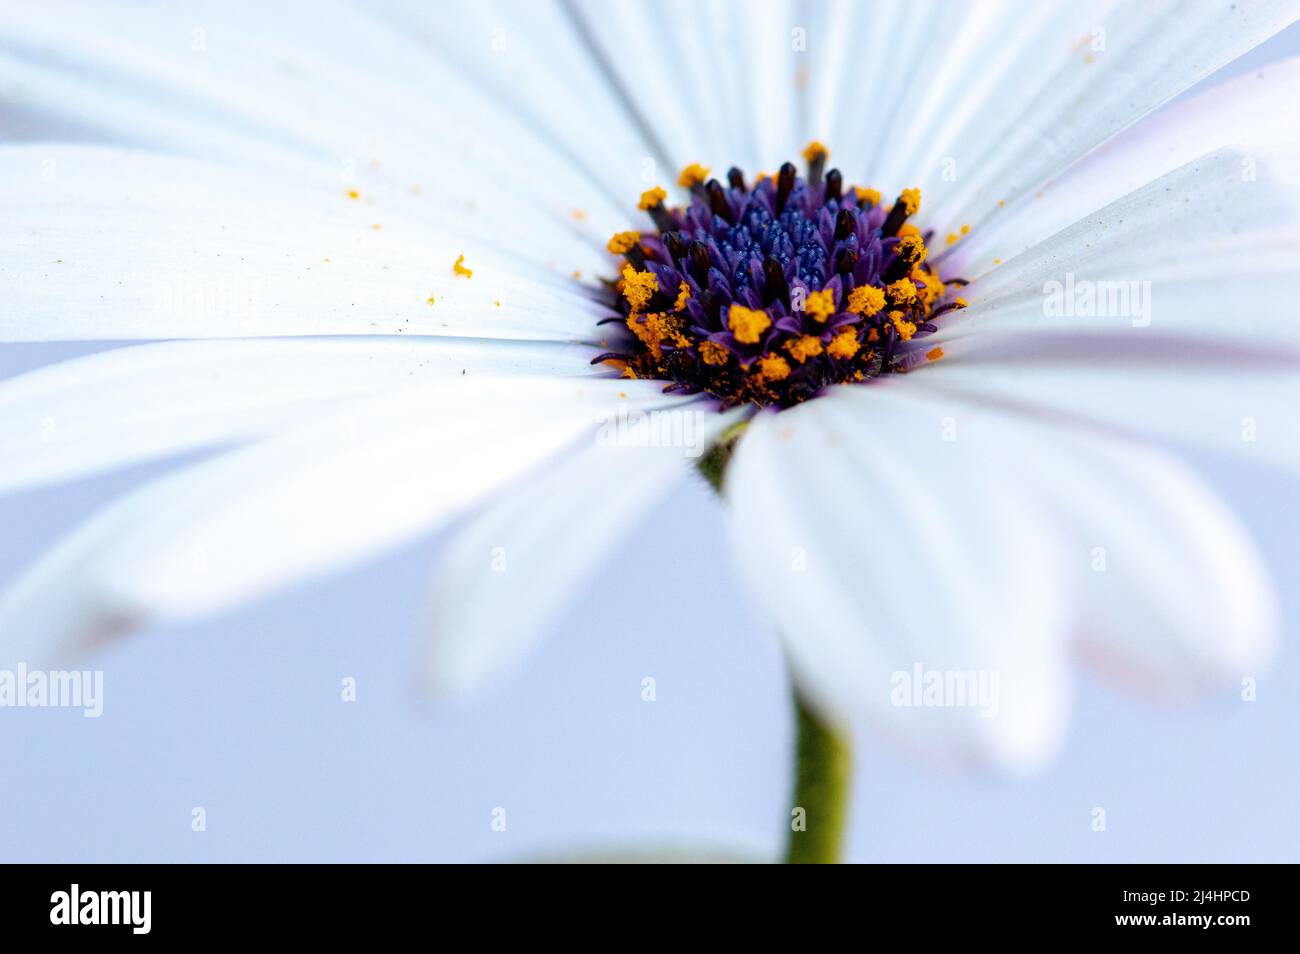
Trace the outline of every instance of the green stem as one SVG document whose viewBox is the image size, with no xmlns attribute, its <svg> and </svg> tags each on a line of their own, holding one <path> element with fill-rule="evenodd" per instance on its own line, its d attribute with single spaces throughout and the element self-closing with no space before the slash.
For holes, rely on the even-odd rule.
<svg viewBox="0 0 1300 954">
<path fill-rule="evenodd" d="M 796 687 L 793 693 L 797 719 L 795 781 L 785 862 L 791 864 L 838 863 L 846 826 L 851 776 L 851 748 L 842 735 L 818 717 L 807 704 Z M 745 421 L 726 430 L 716 443 L 698 462 L 698 469 L 720 496 L 724 476 L 735 446 L 745 429 Z"/>
<path fill-rule="evenodd" d="M 789 864 L 834 864 L 840 861 L 846 825 L 851 775 L 851 749 L 844 737 L 815 714 L 796 690 L 794 695 L 797 717 L 796 769 L 790 834 L 787 842 L 785 862 Z"/>
</svg>

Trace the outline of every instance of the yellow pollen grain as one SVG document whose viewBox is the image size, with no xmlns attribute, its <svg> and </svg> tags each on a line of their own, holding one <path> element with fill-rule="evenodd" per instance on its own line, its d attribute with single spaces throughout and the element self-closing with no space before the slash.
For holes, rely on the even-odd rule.
<svg viewBox="0 0 1300 954">
<path fill-rule="evenodd" d="M 581 209 L 573 209 L 570 214 L 573 219 L 578 222 L 584 222 L 587 218 L 587 214 L 585 210 Z"/>
<path fill-rule="evenodd" d="M 691 291 L 689 285 L 685 282 L 680 282 L 678 293 L 673 308 L 674 311 L 681 311 L 691 298 Z"/>
<path fill-rule="evenodd" d="M 707 181 L 710 169 L 698 163 L 691 163 L 682 169 L 678 179 L 678 184 L 684 188 L 692 188 Z"/>
<path fill-rule="evenodd" d="M 826 350 L 831 357 L 839 359 L 850 359 L 860 350 L 860 344 L 857 339 L 856 331 L 852 328 L 845 328 L 835 335 L 827 346 Z"/>
<path fill-rule="evenodd" d="M 909 234 L 901 238 L 896 247 L 896 254 L 910 265 L 916 265 L 924 261 L 928 252 L 926 245 L 918 234 Z"/>
<path fill-rule="evenodd" d="M 915 284 L 909 279 L 901 279 L 887 286 L 886 295 L 891 304 L 907 304 L 915 300 L 917 294 Z"/>
<path fill-rule="evenodd" d="M 992 263 L 994 266 L 998 266 L 1002 263 L 1002 259 L 998 258 L 995 258 Z"/>
<path fill-rule="evenodd" d="M 778 355 L 766 355 L 758 360 L 758 377 L 765 382 L 773 382 L 782 380 L 788 377 L 791 372 L 790 364 L 783 358 Z"/>
<path fill-rule="evenodd" d="M 968 301 L 965 299 L 960 297 L 955 299 L 954 303 L 957 308 L 964 308 L 968 307 Z"/>
<path fill-rule="evenodd" d="M 616 255 L 624 255 L 639 244 L 641 237 L 641 233 L 637 231 L 622 231 L 614 234 L 607 243 L 607 250 Z"/>
<path fill-rule="evenodd" d="M 656 187 L 642 193 L 638 203 L 638 208 L 642 211 L 647 211 L 652 208 L 660 206 L 665 200 L 667 196 L 667 192 L 661 187 Z"/>
<path fill-rule="evenodd" d="M 900 194 L 898 202 L 902 204 L 907 215 L 914 215 L 919 210 L 921 203 L 921 192 L 919 188 L 910 188 L 902 190 Z"/>
<path fill-rule="evenodd" d="M 926 353 L 926 356 L 929 361 L 937 361 L 944 357 L 944 350 L 940 347 L 935 347 Z"/>
<path fill-rule="evenodd" d="M 880 312 L 885 307 L 885 292 L 873 286 L 865 285 L 854 289 L 849 295 L 848 304 L 848 310 L 856 314 L 867 316 L 871 316 Z"/>
<path fill-rule="evenodd" d="M 381 223 L 374 223 L 371 227 L 372 229 L 377 231 L 383 228 Z"/>
<path fill-rule="evenodd" d="M 359 200 L 361 196 L 360 190 L 354 189 L 350 189 L 347 193 L 347 197 L 352 200 Z"/>
<path fill-rule="evenodd" d="M 464 265 L 465 258 L 464 254 L 460 254 L 455 261 L 453 265 L 453 271 L 455 275 L 472 279 L 473 271 Z"/>
<path fill-rule="evenodd" d="M 955 244 L 958 240 L 958 234 L 951 232 L 946 235 L 946 242 L 949 246 Z"/>
<path fill-rule="evenodd" d="M 835 302 L 834 291 L 830 288 L 807 294 L 804 309 L 805 314 L 822 324 L 835 314 Z"/>
<path fill-rule="evenodd" d="M 807 163 L 812 163 L 820 159 L 826 159 L 829 155 L 829 151 L 827 147 L 818 140 L 812 140 L 805 148 L 802 152 L 802 156 Z"/>
<path fill-rule="evenodd" d="M 811 335 L 804 335 L 787 341 L 784 345 L 785 349 L 797 363 L 802 364 L 809 358 L 819 356 L 823 351 L 823 344 L 818 337 Z"/>
<path fill-rule="evenodd" d="M 634 313 L 640 311 L 646 307 L 654 293 L 659 290 L 658 278 L 651 272 L 647 271 L 639 272 L 630 265 L 625 265 L 622 274 L 624 281 L 623 293 L 631 305 Z"/>
<path fill-rule="evenodd" d="M 895 310 L 889 312 L 887 316 L 896 330 L 900 338 L 904 341 L 909 341 L 915 332 L 916 328 L 915 324 L 906 320 L 903 312 Z"/>
<path fill-rule="evenodd" d="M 761 336 L 771 325 L 771 320 L 766 312 L 732 304 L 728 314 L 728 326 L 739 342 L 746 344 L 755 344 L 759 342 Z"/>
<path fill-rule="evenodd" d="M 699 344 L 700 355 L 705 364 L 711 366 L 720 366 L 727 363 L 729 356 L 727 348 L 715 342 L 705 340 Z"/>
<path fill-rule="evenodd" d="M 855 187 L 855 194 L 859 205 L 868 205 L 875 206 L 880 204 L 881 199 L 881 195 L 879 191 L 873 188 Z"/>
<path fill-rule="evenodd" d="M 960 234 L 963 236 L 968 235 L 972 227 L 968 224 L 963 224 L 960 229 Z"/>
<path fill-rule="evenodd" d="M 436 296 L 431 293 L 426 300 L 426 304 L 430 306 L 434 305 L 436 302 Z"/>
</svg>

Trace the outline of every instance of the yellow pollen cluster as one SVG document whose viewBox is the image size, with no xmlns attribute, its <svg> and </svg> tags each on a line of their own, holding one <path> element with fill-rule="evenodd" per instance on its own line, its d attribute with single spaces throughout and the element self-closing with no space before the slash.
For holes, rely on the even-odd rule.
<svg viewBox="0 0 1300 954">
<path fill-rule="evenodd" d="M 925 305 L 930 306 L 942 295 L 945 289 L 944 283 L 934 274 L 918 267 L 913 269 L 911 276 L 914 282 L 921 283 L 923 287 L 920 293 L 921 299 Z"/>
<path fill-rule="evenodd" d="M 678 183 L 683 188 L 692 188 L 707 181 L 710 169 L 698 163 L 693 163 L 683 168 L 679 176 Z"/>
<path fill-rule="evenodd" d="M 826 159 L 829 155 L 829 151 L 826 146 L 817 140 L 812 140 L 805 148 L 802 152 L 802 156 L 806 162 L 810 164 L 820 159 Z"/>
<path fill-rule="evenodd" d="M 872 316 L 880 312 L 885 307 L 885 293 L 880 289 L 873 286 L 860 286 L 850 293 L 848 301 L 848 310 L 856 314 L 867 316 Z"/>
<path fill-rule="evenodd" d="M 726 364 L 729 356 L 728 350 L 722 345 L 707 340 L 700 343 L 699 350 L 702 359 L 706 365 L 719 366 Z"/>
<path fill-rule="evenodd" d="M 827 347 L 827 352 L 831 357 L 839 359 L 848 359 L 854 357 L 860 348 L 856 332 L 851 328 L 845 328 L 834 336 Z"/>
<path fill-rule="evenodd" d="M 656 187 L 642 193 L 638 203 L 638 209 L 642 211 L 647 211 L 662 204 L 667 199 L 667 192 L 661 187 Z"/>
<path fill-rule="evenodd" d="M 778 355 L 766 355 L 758 360 L 758 377 L 765 382 L 773 382 L 782 380 L 788 377 L 791 372 L 790 364 L 783 358 Z"/>
<path fill-rule="evenodd" d="M 728 326 L 739 342 L 746 344 L 755 344 L 759 342 L 761 336 L 771 325 L 771 320 L 766 312 L 732 304 L 729 309 L 728 320 Z"/>
<path fill-rule="evenodd" d="M 902 203 L 904 209 L 909 216 L 914 214 L 919 210 L 921 203 L 921 192 L 919 188 L 911 188 L 902 190 L 898 201 Z"/>
<path fill-rule="evenodd" d="M 607 244 L 608 251 L 616 255 L 624 255 L 640 243 L 641 233 L 637 231 L 625 231 L 616 233 L 612 236 Z"/>
<path fill-rule="evenodd" d="M 901 279 L 887 286 L 886 291 L 886 296 L 889 302 L 896 305 L 908 304 L 916 299 L 916 286 L 910 279 Z"/>
<path fill-rule="evenodd" d="M 896 330 L 900 338 L 904 341 L 909 341 L 915 332 L 916 328 L 915 324 L 906 320 L 903 312 L 895 310 L 889 312 L 887 316 Z"/>
<path fill-rule="evenodd" d="M 802 364 L 809 358 L 819 356 L 823 351 L 823 344 L 818 337 L 811 335 L 804 335 L 790 340 L 785 343 L 785 349 L 797 363 Z"/>
<path fill-rule="evenodd" d="M 835 314 L 835 304 L 834 291 L 830 288 L 807 294 L 804 309 L 805 314 L 817 321 L 823 323 Z"/>
<path fill-rule="evenodd" d="M 673 308 L 675 312 L 682 310 L 691 298 L 691 291 L 689 285 L 685 282 L 680 282 L 678 293 Z"/>
<path fill-rule="evenodd" d="M 453 264 L 453 271 L 456 276 L 461 276 L 472 279 L 473 271 L 463 265 L 465 258 L 464 254 L 460 254 Z"/>
<path fill-rule="evenodd" d="M 659 290 L 658 279 L 654 274 L 648 271 L 639 272 L 630 265 L 625 265 L 622 273 L 623 277 L 623 293 L 632 307 L 634 313 L 643 310 L 648 304 L 654 293 Z"/>
<path fill-rule="evenodd" d="M 899 257 L 911 265 L 919 264 L 924 261 L 928 253 L 926 246 L 919 234 L 909 233 L 900 238 L 896 250 Z"/>
<path fill-rule="evenodd" d="M 630 315 L 626 320 L 627 326 L 657 359 L 662 356 L 662 344 L 668 343 L 680 348 L 689 347 L 690 339 L 683 333 L 681 320 L 675 316 L 658 313 L 645 315 Z"/>
<path fill-rule="evenodd" d="M 871 188 L 855 187 L 855 194 L 859 204 L 875 206 L 880 204 L 881 200 L 881 195 L 878 190 Z"/>
</svg>

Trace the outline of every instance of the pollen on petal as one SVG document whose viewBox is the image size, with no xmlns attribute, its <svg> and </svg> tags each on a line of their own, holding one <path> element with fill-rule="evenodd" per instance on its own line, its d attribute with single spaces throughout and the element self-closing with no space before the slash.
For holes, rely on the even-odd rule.
<svg viewBox="0 0 1300 954">
<path fill-rule="evenodd" d="M 823 351 L 823 344 L 818 336 L 810 335 L 803 335 L 785 342 L 784 348 L 797 363 L 802 364 L 809 358 L 819 356 Z"/>
<path fill-rule="evenodd" d="M 647 306 L 654 293 L 659 290 L 658 278 L 651 271 L 638 271 L 630 265 L 626 265 L 622 271 L 623 279 L 623 292 L 634 312 L 639 312 Z"/>
<path fill-rule="evenodd" d="M 699 347 L 699 351 L 701 358 L 706 365 L 713 366 L 721 366 L 727 363 L 729 356 L 727 348 L 712 341 L 704 340 Z"/>
<path fill-rule="evenodd" d="M 844 360 L 854 357 L 861 347 L 857 337 L 856 331 L 852 328 L 845 328 L 834 336 L 826 348 L 827 352 L 831 357 Z"/>
<path fill-rule="evenodd" d="M 691 293 L 690 286 L 684 281 L 679 284 L 678 294 L 672 310 L 679 312 L 685 307 L 687 302 L 691 299 Z"/>
<path fill-rule="evenodd" d="M 806 298 L 804 308 L 805 314 L 817 321 L 823 323 L 835 314 L 835 299 L 833 290 L 828 288 L 815 292 L 809 293 Z"/>
<path fill-rule="evenodd" d="M 771 319 L 765 311 L 732 304 L 728 314 L 728 326 L 739 342 L 746 344 L 757 344 L 760 340 L 761 336 L 771 325 Z"/>
<path fill-rule="evenodd" d="M 661 187 L 655 187 L 651 189 L 643 192 L 638 203 L 638 209 L 642 211 L 648 211 L 652 208 L 662 205 L 667 197 L 667 192 Z"/>
<path fill-rule="evenodd" d="M 935 347 L 926 353 L 927 358 L 930 362 L 941 360 L 944 356 L 944 350 L 940 347 Z"/>
<path fill-rule="evenodd" d="M 607 244 L 608 251 L 616 255 L 623 255 L 639 244 L 641 237 L 641 233 L 637 231 L 626 231 L 616 233 L 612 236 Z"/>
<path fill-rule="evenodd" d="M 707 181 L 710 169 L 698 163 L 691 163 L 682 169 L 678 179 L 678 184 L 684 188 L 692 188 Z M 661 196 L 660 201 L 664 200 Z"/>
<path fill-rule="evenodd" d="M 464 265 L 465 258 L 464 254 L 460 254 L 455 261 L 453 265 L 453 271 L 455 275 L 472 279 L 473 271 Z"/>
<path fill-rule="evenodd" d="M 867 316 L 872 316 L 880 312 L 885 307 L 885 292 L 874 286 L 864 285 L 854 289 L 850 294 L 848 301 L 848 310 L 856 314 Z"/>
<path fill-rule="evenodd" d="M 360 190 L 355 189 L 351 189 L 347 191 L 347 197 L 352 200 L 359 200 L 361 196 Z"/>
<path fill-rule="evenodd" d="M 781 356 L 768 354 L 758 360 L 758 376 L 765 382 L 773 382 L 783 380 L 789 376 L 791 372 L 790 364 Z"/>
</svg>

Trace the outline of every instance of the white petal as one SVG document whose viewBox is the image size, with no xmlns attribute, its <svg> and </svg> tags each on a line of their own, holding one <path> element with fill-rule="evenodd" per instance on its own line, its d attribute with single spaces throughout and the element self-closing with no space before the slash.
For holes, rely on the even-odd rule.
<svg viewBox="0 0 1300 954">
<path fill-rule="evenodd" d="M 785 642 L 796 680 L 819 708 L 837 720 L 868 720 L 944 759 L 976 760 L 1014 770 L 1033 768 L 1054 752 L 1062 734 L 1067 708 L 1063 598 L 1057 586 L 1055 544 L 1009 464 L 1017 447 L 1013 428 L 992 426 L 947 442 L 939 408 L 894 387 L 872 389 L 869 407 L 838 391 L 786 412 L 757 416 L 742 440 L 726 475 L 732 542 L 749 590 L 771 614 Z M 918 665 L 926 673 L 985 679 L 989 706 L 918 707 L 895 704 L 903 681 L 912 677 Z"/>
<path fill-rule="evenodd" d="M 1300 167 L 1294 147 L 1287 143 L 1253 156 L 1223 149 L 1179 168 L 1081 220 L 983 276 L 962 292 L 972 306 L 942 320 L 937 336 L 912 342 L 919 349 L 972 337 L 1103 334 L 1115 349 L 1151 347 L 1158 343 L 1199 341 L 1237 350 L 1300 354 L 1300 324 L 1279 304 L 1293 299 L 1300 290 L 1300 273 L 1294 264 L 1300 251 Z"/>
<path fill-rule="evenodd" d="M 991 88 L 980 82 L 979 72 L 1003 56 L 994 31 L 983 62 L 972 56 L 965 69 L 945 76 L 955 91 L 968 79 L 972 85 L 948 105 L 960 119 L 941 122 L 927 130 L 925 149 L 905 166 L 928 177 L 929 200 L 923 219 L 945 229 L 966 223 L 978 231 L 1002 209 L 1031 199 L 1035 191 L 1110 137 L 1300 17 L 1300 4 L 1287 0 L 1276 2 L 1187 4 L 1171 0 L 1143 4 L 1074 2 L 1064 4 L 1014 51 L 1015 63 Z M 968 115 L 961 107 L 960 96 L 979 97 L 980 107 Z M 991 9 L 1018 13 L 1024 6 L 1013 2 Z M 940 174 L 948 159 L 953 175 Z"/>
<path fill-rule="evenodd" d="M 0 150 L 0 202 L 6 207 L 0 233 L 6 251 L 0 273 L 8 294 L 0 322 L 0 340 L 122 339 L 334 334 L 405 334 L 564 340 L 592 336 L 594 321 L 609 312 L 563 272 L 528 264 L 441 230 L 403 220 L 376 221 L 377 212 L 339 190 L 326 192 L 264 173 L 254 175 L 207 163 L 112 150 L 58 147 L 22 147 Z M 461 254 L 473 277 L 455 274 L 454 265 Z"/>
<path fill-rule="evenodd" d="M 467 695 L 512 673 L 615 544 L 683 477 L 723 429 L 740 419 L 739 410 L 720 415 L 705 403 L 679 405 L 644 419 L 615 420 L 593 441 L 508 493 L 456 533 L 441 554 L 433 575 L 432 646 L 428 669 L 434 691 L 448 697 Z"/>
<path fill-rule="evenodd" d="M 0 382 L 0 491 L 19 489 L 178 452 L 270 435 L 338 407 L 343 400 L 465 374 L 506 373 L 583 375 L 590 372 L 591 349 L 575 345 L 459 339 L 356 339 L 189 340 L 120 348 L 56 364 Z"/>
<path fill-rule="evenodd" d="M 1085 158 L 1035 196 L 1034 200 L 999 215 L 989 228 L 979 230 L 962 239 L 945 257 L 945 273 L 976 279 L 994 266 L 994 261 L 1008 261 L 1073 223 L 1188 163 L 1225 148 L 1236 147 L 1244 157 L 1256 156 L 1261 146 L 1300 139 L 1300 113 L 1292 108 L 1300 85 L 1300 59 L 1288 59 L 1257 70 L 1164 109 L 1128 129 Z"/>
<path fill-rule="evenodd" d="M 421 534 L 592 432 L 600 418 L 625 405 L 641 409 L 668 404 L 655 382 L 480 377 L 378 397 L 333 420 L 262 442 L 193 467 L 140 490 L 87 524 L 23 577 L 0 602 L 0 629 L 10 641 L 4 648 L 7 658 L 42 657 L 79 644 L 109 623 L 137 625 L 154 617 L 185 618 L 221 611 L 307 577 L 342 569 Z M 74 592 L 78 610 L 70 620 L 60 601 Z"/>
</svg>

